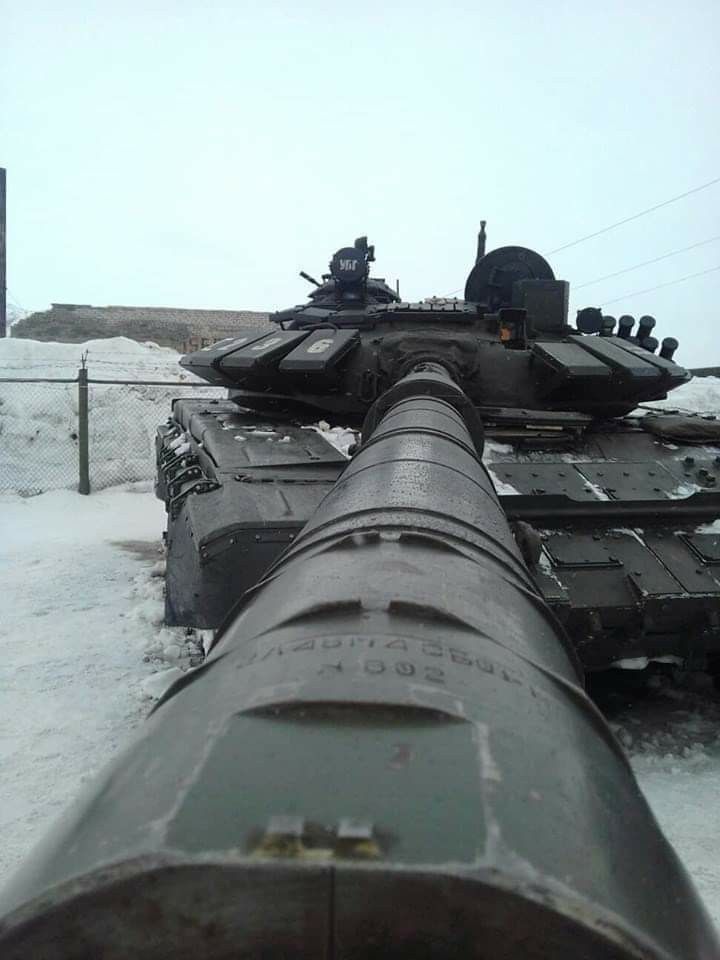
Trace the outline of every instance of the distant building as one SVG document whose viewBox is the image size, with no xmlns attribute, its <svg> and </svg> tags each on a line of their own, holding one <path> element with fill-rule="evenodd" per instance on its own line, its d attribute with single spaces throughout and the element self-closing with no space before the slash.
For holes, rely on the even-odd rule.
<svg viewBox="0 0 720 960">
<path fill-rule="evenodd" d="M 141 342 L 150 341 L 185 352 L 201 348 L 226 337 L 233 336 L 240 327 L 263 327 L 268 321 L 268 313 L 253 311 L 210 310 L 171 308 L 114 306 L 96 307 L 86 304 L 53 303 L 49 310 L 31 314 L 17 321 L 12 328 L 12 336 L 45 341 L 80 342 L 90 339 L 124 336 Z"/>
</svg>

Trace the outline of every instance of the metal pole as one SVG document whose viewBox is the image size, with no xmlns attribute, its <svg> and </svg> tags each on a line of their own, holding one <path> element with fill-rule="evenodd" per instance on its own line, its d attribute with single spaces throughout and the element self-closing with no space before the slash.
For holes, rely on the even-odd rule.
<svg viewBox="0 0 720 960">
<path fill-rule="evenodd" d="M 88 404 L 88 372 L 83 360 L 83 364 L 78 371 L 78 431 L 79 453 L 79 483 L 78 490 L 80 494 L 86 495 L 90 494 L 89 459 Z"/>
<path fill-rule="evenodd" d="M 484 257 L 486 248 L 486 220 L 480 220 L 481 228 L 478 236 L 478 240 L 476 262 L 477 263 Z"/>
<path fill-rule="evenodd" d="M 6 316 L 6 170 L 0 167 L 0 338 L 5 338 L 7 327 Z"/>
</svg>

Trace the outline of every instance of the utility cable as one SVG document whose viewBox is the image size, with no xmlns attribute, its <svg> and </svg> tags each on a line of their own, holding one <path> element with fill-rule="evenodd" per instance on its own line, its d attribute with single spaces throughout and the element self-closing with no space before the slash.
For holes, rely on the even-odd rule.
<svg viewBox="0 0 720 960">
<path fill-rule="evenodd" d="M 603 301 L 603 306 L 607 306 L 614 303 L 642 294 L 647 293 L 708 274 L 715 271 L 720 270 L 720 264 L 711 268 L 648 288 L 632 292 L 611 300 Z"/>
<path fill-rule="evenodd" d="M 613 223 L 590 234 L 586 235 L 552 250 L 548 251 L 548 255 L 554 254 L 610 231 L 620 226 L 640 218 L 648 214 L 709 187 L 720 182 L 720 176 L 698 186 L 643 210 L 635 214 Z"/>
<path fill-rule="evenodd" d="M 670 252 L 652 259 L 639 263 L 635 265 L 578 285 L 573 285 L 573 290 L 578 290 L 583 288 L 617 276 L 672 257 L 679 254 L 702 246 L 720 239 L 719 235 Z"/>
<path fill-rule="evenodd" d="M 592 233 L 581 237 L 571 242 L 549 251 L 544 255 L 549 256 L 565 250 L 610 231 L 620 226 L 640 218 L 648 214 L 712 186 L 720 182 L 720 176 L 712 180 L 652 206 L 619 221 L 615 222 Z M 449 298 L 464 288 L 458 288 L 445 296 Z M 580 286 L 585 286 L 599 281 L 590 281 Z M 619 271 L 618 274 L 612 274 L 608 276 L 615 276 L 624 271 Z M 647 264 L 639 264 L 638 267 Z M 598 279 L 606 279 L 606 276 Z M 646 261 L 650 263 L 657 261 Z"/>
</svg>

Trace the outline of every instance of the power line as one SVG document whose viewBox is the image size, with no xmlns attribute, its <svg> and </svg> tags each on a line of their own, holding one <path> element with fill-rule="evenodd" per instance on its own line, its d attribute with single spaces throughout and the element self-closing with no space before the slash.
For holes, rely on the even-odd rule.
<svg viewBox="0 0 720 960">
<path fill-rule="evenodd" d="M 709 269 L 657 285 L 652 287 L 626 294 L 620 297 L 607 301 L 602 302 L 604 307 L 614 303 L 642 294 L 650 292 L 698 277 L 708 274 L 715 271 L 720 270 L 720 264 Z"/>
<path fill-rule="evenodd" d="M 720 182 L 720 176 L 698 186 L 643 210 L 635 214 L 613 223 L 590 234 L 581 237 L 569 243 L 563 245 L 548 252 L 548 256 L 562 251 L 605 233 L 627 223 L 635 220 L 652 212 L 698 192 Z"/>
<path fill-rule="evenodd" d="M 581 237 L 571 242 L 549 251 L 544 255 L 549 256 L 565 250 L 610 231 L 620 226 L 640 218 L 648 214 L 703 190 L 720 182 L 720 177 L 716 177 L 710 181 L 668 199 L 621 220 L 613 223 L 590 234 Z M 600 279 L 606 279 L 654 262 L 701 245 L 697 244 L 671 253 L 624 270 L 574 287 L 574 289 L 579 289 L 592 283 L 599 282 Z M 464 289 L 459 288 L 444 296 L 450 297 Z M 707 243 L 719 238 L 715 237 L 701 243 Z"/>
<path fill-rule="evenodd" d="M 720 239 L 719 235 L 670 252 L 652 259 L 639 263 L 635 265 L 578 285 L 572 286 L 575 291 L 583 288 L 634 270 L 660 261 L 702 246 Z"/>
</svg>

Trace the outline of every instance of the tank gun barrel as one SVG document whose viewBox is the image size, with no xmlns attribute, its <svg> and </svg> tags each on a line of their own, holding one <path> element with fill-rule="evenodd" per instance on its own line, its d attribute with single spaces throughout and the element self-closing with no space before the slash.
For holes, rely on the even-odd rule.
<svg viewBox="0 0 720 960">
<path fill-rule="evenodd" d="M 102 956 L 103 960 L 212 957 L 418 957 L 591 958 L 597 960 L 709 960 L 718 956 L 714 933 L 678 860 L 658 829 L 621 750 L 582 688 L 580 670 L 562 629 L 535 589 L 483 464 L 477 423 L 465 422 L 466 398 L 442 367 L 432 364 L 395 385 L 359 451 L 292 545 L 238 604 L 205 664 L 176 683 L 152 713 L 139 738 L 105 773 L 5 892 L 1 907 L 14 911 L 0 925 L 2 958 Z"/>
</svg>

